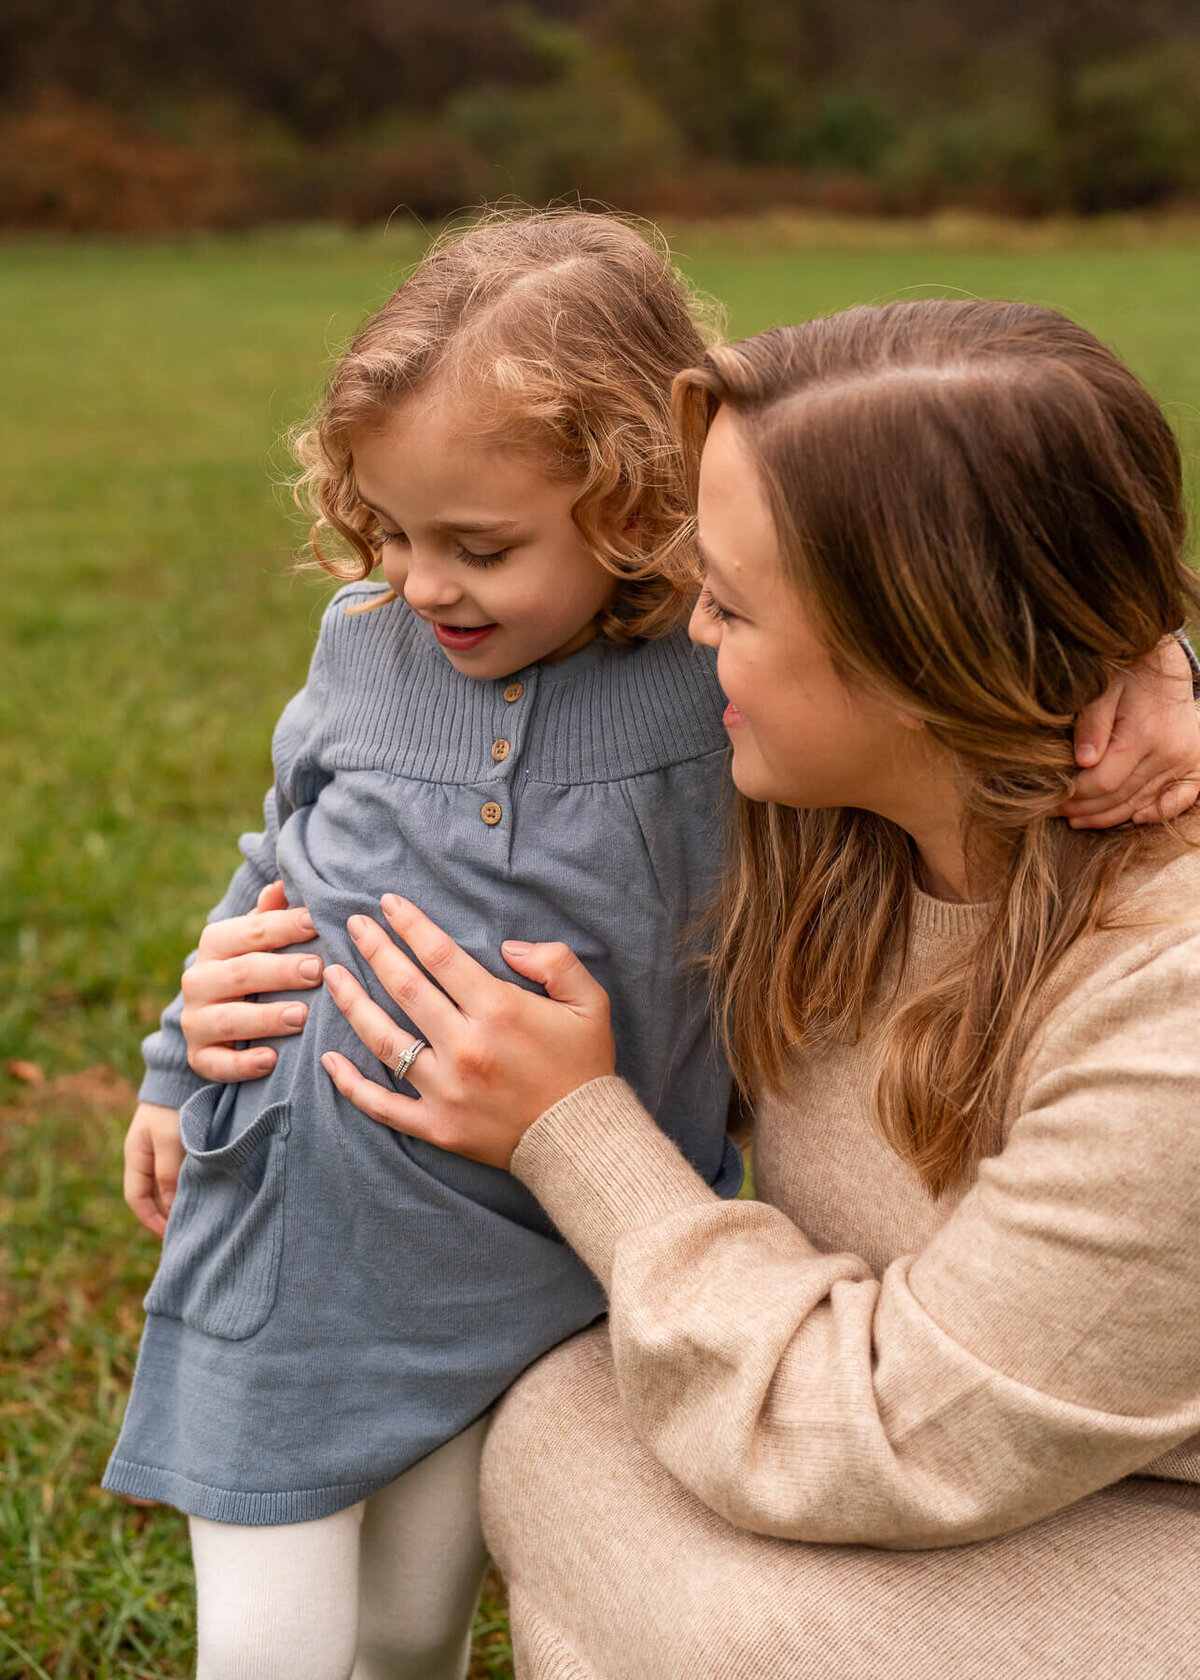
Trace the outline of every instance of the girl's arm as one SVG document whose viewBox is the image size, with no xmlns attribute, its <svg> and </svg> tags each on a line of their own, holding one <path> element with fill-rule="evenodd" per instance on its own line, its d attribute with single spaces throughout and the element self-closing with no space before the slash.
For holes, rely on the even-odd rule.
<svg viewBox="0 0 1200 1680">
<path fill-rule="evenodd" d="M 761 1203 L 719 1201 L 614 1076 L 603 993 L 562 946 L 505 946 L 511 965 L 547 987 L 546 998 L 495 981 L 404 900 L 386 900 L 387 919 L 437 986 L 371 922 L 354 928 L 360 950 L 429 1043 L 408 1072 L 417 1100 L 380 1088 L 332 1053 L 324 1060 L 340 1091 L 369 1115 L 397 1129 L 496 1165 L 510 1164 L 606 1287 L 620 1393 L 633 1431 L 675 1477 L 731 1523 L 754 1532 L 820 1542 L 912 1549 L 968 1542 L 1013 1531 L 1147 1465 L 1200 1430 L 1200 1244 L 1200 1131 L 1194 1120 L 1200 1068 L 1194 1004 L 1200 976 L 1200 929 L 1176 920 L 1132 940 L 1088 993 L 1049 1024 L 1007 1143 L 921 1254 L 898 1259 L 878 1278 L 858 1255 L 820 1253 L 781 1211 Z M 363 1043 L 388 1063 L 411 1042 L 340 967 L 326 979 Z"/>
<path fill-rule="evenodd" d="M 180 996 L 164 1015 L 164 1025 L 147 1045 L 148 1074 L 142 1091 L 168 1079 L 174 1091 L 184 1076 L 174 1042 L 184 1042 L 186 1065 L 197 1084 L 206 1080 L 229 1082 L 266 1076 L 274 1066 L 277 1054 L 266 1045 L 241 1051 L 224 1041 L 210 1046 L 204 1033 L 218 1033 L 222 1040 L 285 1036 L 301 1031 L 305 1022 L 293 998 L 282 1004 L 246 1003 L 246 992 L 302 989 L 320 984 L 321 958 L 301 953 L 271 954 L 276 948 L 303 943 L 314 936 L 313 923 L 304 908 L 288 910 L 282 884 L 274 881 L 260 890 L 254 911 L 206 926 L 195 959 L 183 974 Z M 156 1236 L 163 1236 L 185 1154 L 179 1130 L 179 1106 L 141 1097 L 125 1137 L 123 1190 L 126 1202 L 141 1223 Z M 197 1009 L 201 1020 L 198 1039 L 191 1019 Z"/>
<path fill-rule="evenodd" d="M 1153 823 L 1179 816 L 1194 803 L 1200 790 L 1200 728 L 1194 692 L 1198 680 L 1194 654 L 1183 636 L 1166 638 L 1152 654 L 1112 682 L 1106 692 L 1080 715 L 1075 730 L 1075 755 L 1081 768 L 1073 796 L 1060 811 L 1076 828 L 1105 828 L 1126 821 Z"/>
<path fill-rule="evenodd" d="M 258 989 L 302 988 L 320 983 L 320 960 L 265 955 L 283 944 L 301 943 L 315 936 L 313 925 L 303 908 L 289 911 L 277 876 L 276 846 L 280 824 L 288 811 L 290 774 L 321 716 L 323 697 L 323 646 L 329 626 L 341 618 L 337 597 L 325 614 L 306 685 L 286 707 L 274 732 L 273 751 L 276 780 L 264 803 L 264 831 L 241 836 L 243 861 L 202 934 L 198 950 L 187 959 L 180 992 L 162 1014 L 159 1030 L 142 1041 L 146 1072 L 125 1142 L 125 1199 L 140 1221 L 157 1235 L 163 1235 L 184 1154 L 178 1127 L 178 1108 L 207 1081 L 265 1075 L 277 1059 L 269 1047 L 238 1053 L 232 1044 L 260 1033 L 280 1036 L 300 1030 L 304 1020 L 287 1020 L 287 1013 L 305 1009 L 294 1002 L 256 1008 L 243 1001 Z M 223 1042 L 218 1054 L 195 1059 L 187 1027 L 188 1012 L 198 1004 L 206 1023 L 219 1031 Z"/>
</svg>

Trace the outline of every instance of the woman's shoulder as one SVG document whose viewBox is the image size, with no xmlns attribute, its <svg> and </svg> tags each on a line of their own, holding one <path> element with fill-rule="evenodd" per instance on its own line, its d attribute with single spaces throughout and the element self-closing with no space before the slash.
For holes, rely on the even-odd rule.
<svg viewBox="0 0 1200 1680">
<path fill-rule="evenodd" d="M 1130 861 L 1115 886 L 1095 931 L 1081 942 L 1080 959 L 1085 967 L 1111 978 L 1115 970 L 1129 971 L 1168 961 L 1173 966 L 1195 964 L 1200 978 L 1200 817 L 1189 813 L 1185 819 L 1147 836 L 1141 854 Z"/>
<path fill-rule="evenodd" d="M 1028 1064 L 1031 1074 L 1095 1044 L 1142 1041 L 1167 1054 L 1172 1045 L 1197 1051 L 1197 1096 L 1200 1100 L 1200 1032 L 1195 1029 L 1195 1012 L 1200 999 L 1200 819 L 1191 818 L 1147 844 L 1143 856 L 1131 863 L 1123 873 L 1096 928 L 1080 939 L 1048 982 L 1040 1028 Z"/>
<path fill-rule="evenodd" d="M 1149 926 L 1152 913 L 1168 914 L 1177 918 L 1193 915 L 1200 920 L 1200 806 L 1168 826 L 1147 832 L 1144 851 L 1131 862 L 1123 873 L 1113 897 L 1113 915 L 1132 926 Z"/>
</svg>

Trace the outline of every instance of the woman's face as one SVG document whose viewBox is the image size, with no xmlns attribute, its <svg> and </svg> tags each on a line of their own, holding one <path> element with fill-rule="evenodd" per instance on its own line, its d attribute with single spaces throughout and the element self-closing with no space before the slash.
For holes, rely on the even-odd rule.
<svg viewBox="0 0 1200 1680">
<path fill-rule="evenodd" d="M 715 417 L 702 455 L 698 505 L 699 535 L 707 579 L 689 625 L 692 640 L 717 649 L 719 682 L 729 702 L 724 718 L 733 748 L 732 775 L 737 786 L 748 798 L 802 808 L 858 807 L 894 814 L 914 776 L 923 781 L 929 770 L 924 736 L 912 719 L 874 697 L 846 686 L 838 675 L 800 595 L 785 574 L 771 512 L 752 457 L 744 443 L 736 416 L 722 407 Z"/>
</svg>

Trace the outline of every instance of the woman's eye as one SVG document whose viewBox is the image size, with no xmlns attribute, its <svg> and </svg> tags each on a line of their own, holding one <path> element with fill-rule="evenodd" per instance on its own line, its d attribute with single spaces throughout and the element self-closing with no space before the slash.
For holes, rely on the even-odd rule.
<svg viewBox="0 0 1200 1680">
<path fill-rule="evenodd" d="M 501 550 L 488 553 L 478 553 L 459 546 L 459 558 L 468 565 L 483 568 L 499 564 L 505 560 L 509 551 Z"/>
<path fill-rule="evenodd" d="M 701 591 L 700 602 L 702 610 L 709 616 L 719 622 L 727 621 L 733 616 L 718 604 L 706 585 Z"/>
<path fill-rule="evenodd" d="M 406 535 L 402 532 L 393 532 L 381 529 L 377 533 L 377 544 L 381 547 L 391 544 L 403 544 L 407 542 Z"/>
</svg>

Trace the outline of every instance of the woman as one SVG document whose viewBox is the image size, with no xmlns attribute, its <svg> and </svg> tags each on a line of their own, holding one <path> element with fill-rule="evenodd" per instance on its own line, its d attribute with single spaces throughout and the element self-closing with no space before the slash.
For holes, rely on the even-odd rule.
<svg viewBox="0 0 1200 1680">
<path fill-rule="evenodd" d="M 490 1541 L 510 1584 L 520 1672 L 545 1676 L 1159 1676 L 1200 1674 L 1200 1440 L 1200 1244 L 1196 1240 L 1200 861 L 1185 832 L 1075 833 L 1052 817 L 1071 785 L 1070 720 L 1104 688 L 1109 669 L 1147 657 L 1195 596 L 1183 563 L 1178 451 L 1152 399 L 1095 339 L 1049 312 L 1012 305 L 928 302 L 852 312 L 718 351 L 680 384 L 684 427 L 704 444 L 698 515 L 709 571 L 693 634 L 716 647 L 740 801 L 738 845 L 716 922 L 712 967 L 736 1065 L 761 1088 L 754 1155 L 760 1203 L 719 1203 L 615 1078 L 604 995 L 563 948 L 506 946 L 513 968 L 546 986 L 544 999 L 487 976 L 403 900 L 384 901 L 389 921 L 438 986 L 376 929 L 359 946 L 429 1045 L 410 1068 L 418 1102 L 370 1084 L 336 1056 L 327 1065 L 341 1091 L 378 1120 L 517 1173 L 606 1286 L 611 1322 L 548 1356 L 513 1389 L 494 1422 L 484 1479 Z M 364 1043 L 391 1061 L 412 1043 L 341 970 L 326 977 Z"/>
</svg>

